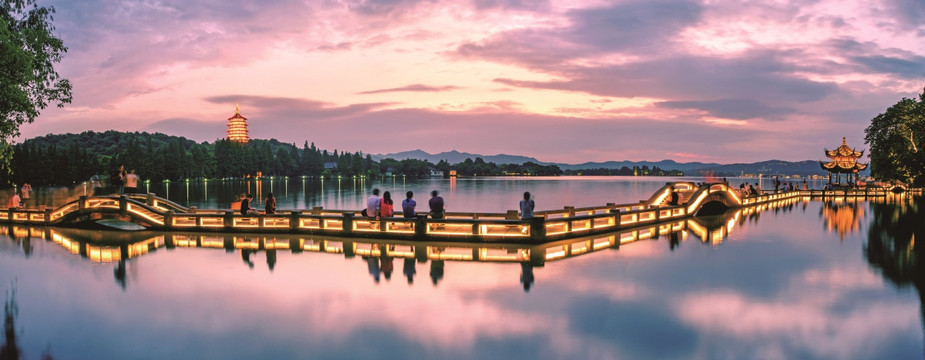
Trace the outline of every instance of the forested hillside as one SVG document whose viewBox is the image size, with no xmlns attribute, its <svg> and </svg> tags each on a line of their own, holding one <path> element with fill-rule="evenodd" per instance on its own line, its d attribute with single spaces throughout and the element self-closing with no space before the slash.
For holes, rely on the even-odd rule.
<svg viewBox="0 0 925 360">
<path fill-rule="evenodd" d="M 322 150 L 307 142 L 300 147 L 273 139 L 269 140 L 252 139 L 246 145 L 223 139 L 200 143 L 185 138 L 158 133 L 109 131 L 103 132 L 88 131 L 78 134 L 47 135 L 30 139 L 14 146 L 12 174 L 0 177 L 0 181 L 6 184 L 67 185 L 86 181 L 96 174 L 104 178 L 113 175 L 121 164 L 128 171 L 134 169 L 142 179 L 155 181 L 209 178 L 244 177 L 260 174 L 266 176 L 364 176 L 375 178 L 388 174 L 415 177 L 431 176 L 433 168 L 446 173 L 453 169 L 466 176 L 481 176 L 514 174 L 537 175 L 561 175 L 561 170 L 554 165 L 540 165 L 530 162 L 522 164 L 495 164 L 479 158 L 466 160 L 452 165 L 444 161 L 437 164 L 413 159 L 397 160 L 388 158 L 378 162 L 360 152 L 355 153 Z"/>
</svg>

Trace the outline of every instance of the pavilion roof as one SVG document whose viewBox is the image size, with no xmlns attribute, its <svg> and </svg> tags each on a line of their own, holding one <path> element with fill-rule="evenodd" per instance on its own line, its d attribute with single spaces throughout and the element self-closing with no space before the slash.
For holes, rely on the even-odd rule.
<svg viewBox="0 0 925 360">
<path fill-rule="evenodd" d="M 843 173 L 854 173 L 858 171 L 864 171 L 868 166 L 868 164 L 859 163 L 853 160 L 843 160 L 841 161 L 834 161 L 826 163 L 820 162 L 821 167 L 825 170 L 830 172 Z"/>
<path fill-rule="evenodd" d="M 863 156 L 863 151 L 858 151 L 854 149 L 847 146 L 845 137 L 843 137 L 843 141 L 841 145 L 836 150 L 831 150 L 825 149 L 826 156 L 829 158 L 844 157 L 852 157 L 856 159 Z"/>
</svg>

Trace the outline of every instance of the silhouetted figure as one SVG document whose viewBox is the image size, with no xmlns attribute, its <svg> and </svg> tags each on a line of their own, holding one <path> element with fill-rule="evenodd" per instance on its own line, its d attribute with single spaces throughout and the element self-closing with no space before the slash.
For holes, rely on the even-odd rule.
<svg viewBox="0 0 925 360">
<path fill-rule="evenodd" d="M 277 253 L 276 249 L 269 249 L 271 250 L 266 250 L 267 261 L 268 267 L 271 272 L 274 270 L 276 262 L 277 262 Z"/>
<path fill-rule="evenodd" d="M 267 193 L 267 196 L 265 200 L 265 214 L 276 214 L 276 210 L 277 202 L 275 198 L 272 193 Z"/>
<path fill-rule="evenodd" d="M 15 289 L 9 296 L 4 305 L 4 329 L 3 342 L 0 346 L 0 359 L 21 359 L 23 355 L 23 351 L 19 346 L 17 337 L 15 321 L 18 314 L 18 306 L 15 300 Z"/>
<path fill-rule="evenodd" d="M 534 266 L 528 262 L 520 262 L 521 266 L 521 271 L 522 269 L 520 280 L 523 286 L 525 292 L 529 292 L 530 289 L 535 280 L 534 276 L 533 271 Z"/>
<path fill-rule="evenodd" d="M 374 257 L 362 257 L 367 264 L 369 273 L 377 284 L 380 282 L 380 276 L 381 272 L 380 268 L 379 259 Z"/>
<path fill-rule="evenodd" d="M 114 277 L 116 282 L 124 292 L 127 287 L 127 278 L 126 263 L 124 259 L 120 259 L 114 270 Z"/>
<path fill-rule="evenodd" d="M 672 251 L 680 245 L 680 241 L 679 232 L 672 232 L 668 234 L 669 246 L 670 250 Z"/>
<path fill-rule="evenodd" d="M 256 252 L 255 250 L 243 249 L 241 251 L 242 260 L 247 264 L 250 269 L 254 269 L 254 263 L 250 258 L 251 254 Z"/>
<path fill-rule="evenodd" d="M 394 259 L 390 256 L 386 255 L 383 251 L 383 255 L 380 259 L 381 263 L 381 269 L 384 276 L 387 281 L 389 281 L 394 270 Z"/>
<path fill-rule="evenodd" d="M 674 206 L 678 205 L 679 199 L 679 195 L 674 186 L 673 184 L 671 187 L 670 185 L 670 193 L 669 198 L 668 205 L 673 206 Z"/>
<path fill-rule="evenodd" d="M 431 260 L 430 276 L 432 280 L 433 286 L 437 286 L 438 282 L 444 277 L 444 260 Z"/>
<path fill-rule="evenodd" d="M 241 202 L 241 206 L 240 213 L 243 215 L 257 215 L 260 213 L 256 209 L 250 206 L 250 204 L 254 197 L 249 192 Z"/>
<path fill-rule="evenodd" d="M 416 274 L 416 268 L 415 259 L 411 258 L 405 258 L 403 266 L 403 272 L 407 279 L 409 285 L 413 284 L 413 279 Z"/>
</svg>

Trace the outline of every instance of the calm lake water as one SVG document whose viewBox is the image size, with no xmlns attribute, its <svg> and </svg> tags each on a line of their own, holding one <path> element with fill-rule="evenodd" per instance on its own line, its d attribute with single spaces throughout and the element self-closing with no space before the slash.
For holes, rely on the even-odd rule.
<svg viewBox="0 0 925 360">
<path fill-rule="evenodd" d="M 788 202 L 714 218 L 691 220 L 673 234 L 637 239 L 643 232 L 613 235 L 623 244 L 560 258 L 556 255 L 569 247 L 487 249 L 480 257 L 505 261 L 468 261 L 475 251 L 460 245 L 388 243 L 356 239 L 356 254 L 265 249 L 278 242 L 321 240 L 302 236 L 241 236 L 233 239 L 259 244 L 257 251 L 224 246 L 232 237 L 214 234 L 114 233 L 0 226 L 0 282 L 7 304 L 15 303 L 16 346 L 31 360 L 47 354 L 59 359 L 190 358 L 223 359 L 282 358 L 359 359 L 402 358 L 499 359 L 674 359 L 901 359 L 922 358 L 924 348 L 921 293 L 925 288 L 922 251 L 913 239 L 925 236 L 925 200 L 898 196 L 876 201 Z M 523 191 L 534 192 L 538 209 L 634 202 L 648 197 L 669 178 L 512 178 L 368 182 L 292 180 L 269 183 L 219 182 L 202 185 L 170 184 L 169 197 L 178 203 L 206 208 L 225 207 L 241 191 L 276 193 L 280 208 L 359 208 L 372 186 L 398 193 L 412 190 L 420 203 L 433 188 L 443 192 L 450 211 L 501 211 L 514 208 Z M 51 205 L 83 191 L 78 189 L 40 189 L 38 199 Z M 104 246 L 90 240 L 140 241 L 141 247 Z M 528 252 L 543 252 L 549 259 L 539 262 L 529 260 Z"/>
</svg>

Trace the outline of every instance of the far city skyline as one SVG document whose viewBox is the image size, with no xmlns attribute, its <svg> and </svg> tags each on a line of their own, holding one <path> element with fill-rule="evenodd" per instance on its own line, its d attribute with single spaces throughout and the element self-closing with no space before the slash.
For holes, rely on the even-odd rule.
<svg viewBox="0 0 925 360">
<path fill-rule="evenodd" d="M 226 122 L 238 104 L 248 123 L 251 137 L 295 143 L 312 142 L 323 149 L 384 154 L 420 149 L 433 154 L 452 150 L 489 155 L 501 153 L 533 157 L 546 162 L 575 163 L 616 160 L 734 162 L 822 160 L 822 147 L 838 147 L 843 136 L 853 148 L 866 149 L 863 131 L 872 118 L 903 97 L 917 97 L 925 83 L 925 3 L 914 0 L 846 1 L 570 1 L 471 0 L 467 1 L 367 0 L 323 1 L 219 1 L 167 2 L 99 0 L 79 1 L 51 0 L 38 3 L 56 7 L 55 30 L 70 49 L 56 69 L 74 84 L 74 101 L 63 109 L 46 108 L 34 124 L 24 125 L 19 140 L 51 133 L 116 130 L 159 132 L 210 142 L 225 136 Z"/>
</svg>

